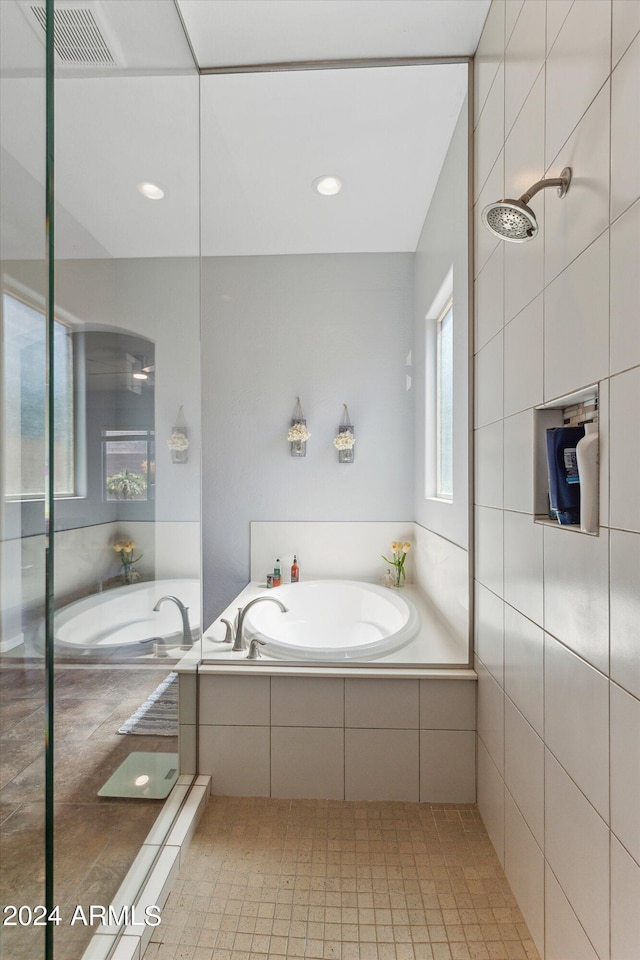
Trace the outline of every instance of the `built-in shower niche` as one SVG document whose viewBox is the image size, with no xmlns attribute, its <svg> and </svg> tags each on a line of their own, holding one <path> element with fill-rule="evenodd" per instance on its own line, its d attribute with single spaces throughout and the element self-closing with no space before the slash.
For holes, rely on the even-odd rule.
<svg viewBox="0 0 640 960">
<path fill-rule="evenodd" d="M 590 533 L 582 529 L 580 523 L 562 524 L 550 515 L 549 478 L 547 451 L 547 430 L 554 427 L 579 426 L 588 423 L 595 423 L 599 431 L 600 396 L 598 383 L 572 393 L 556 398 L 534 409 L 534 500 L 533 509 L 535 522 L 549 525 L 566 530 L 595 536 L 599 536 L 599 528 Z M 600 468 L 598 467 L 596 482 L 596 494 L 599 503 L 600 476 Z"/>
</svg>

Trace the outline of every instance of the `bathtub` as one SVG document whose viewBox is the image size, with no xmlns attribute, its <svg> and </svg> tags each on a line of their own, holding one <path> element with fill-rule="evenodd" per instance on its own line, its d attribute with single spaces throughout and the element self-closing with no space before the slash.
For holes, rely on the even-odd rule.
<svg viewBox="0 0 640 960">
<path fill-rule="evenodd" d="M 124 586 L 90 596 L 70 604 L 58 611 L 54 616 L 54 645 L 65 650 L 86 653 L 99 652 L 127 646 L 132 653 L 137 647 L 142 652 L 152 648 L 151 639 L 160 638 L 180 644 L 182 637 L 182 621 L 178 607 L 173 603 L 165 603 L 156 614 L 152 608 L 163 595 L 175 595 L 189 608 L 190 623 L 194 637 L 200 635 L 200 580 L 177 579 L 138 583 Z"/>
<path fill-rule="evenodd" d="M 278 598 L 289 610 L 283 614 L 275 603 L 258 603 L 251 607 L 245 616 L 245 635 L 249 640 L 257 637 L 265 641 L 264 655 L 284 659 L 324 661 L 349 660 L 371 660 L 402 647 L 416 636 L 420 627 L 419 613 L 409 599 L 404 596 L 402 590 L 390 589 L 366 582 L 343 580 L 319 580 L 287 585 L 263 591 L 260 596 Z"/>
</svg>

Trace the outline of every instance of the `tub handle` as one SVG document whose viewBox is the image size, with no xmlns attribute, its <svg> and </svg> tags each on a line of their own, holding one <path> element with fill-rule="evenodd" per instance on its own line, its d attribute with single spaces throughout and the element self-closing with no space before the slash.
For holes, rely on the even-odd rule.
<svg viewBox="0 0 640 960">
<path fill-rule="evenodd" d="M 260 659 L 261 655 L 257 645 L 263 646 L 267 646 L 267 642 L 256 637 L 250 641 L 249 651 L 246 658 L 246 659 L 251 660 L 255 660 Z"/>
</svg>

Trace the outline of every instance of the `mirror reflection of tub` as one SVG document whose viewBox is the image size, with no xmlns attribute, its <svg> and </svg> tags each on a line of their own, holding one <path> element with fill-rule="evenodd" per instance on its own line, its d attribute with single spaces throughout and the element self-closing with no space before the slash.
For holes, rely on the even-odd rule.
<svg viewBox="0 0 640 960">
<path fill-rule="evenodd" d="M 95 594 L 70 604 L 58 611 L 54 618 L 54 634 L 56 650 L 60 653 L 75 653 L 85 656 L 116 652 L 137 655 L 156 653 L 159 649 L 160 655 L 170 653 L 179 658 L 182 639 L 182 622 L 179 608 L 174 603 L 164 603 L 156 613 L 153 608 L 162 596 L 175 596 L 188 608 L 192 636 L 195 641 L 200 635 L 200 581 L 195 579 L 174 579 L 139 583 L 118 587 L 105 593 Z"/>
</svg>

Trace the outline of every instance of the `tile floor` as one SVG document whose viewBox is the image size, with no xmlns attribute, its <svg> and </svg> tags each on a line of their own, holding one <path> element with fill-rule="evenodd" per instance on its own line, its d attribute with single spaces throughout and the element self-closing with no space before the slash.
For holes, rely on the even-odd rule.
<svg viewBox="0 0 640 960">
<path fill-rule="evenodd" d="M 60 904 L 63 918 L 72 915 L 74 905 L 109 904 L 163 805 L 163 801 L 98 798 L 97 791 L 128 754 L 135 750 L 176 752 L 178 737 L 124 736 L 115 732 L 168 673 L 166 664 L 159 668 L 113 667 L 58 668 L 55 685 L 55 901 Z M 4 665 L 0 674 L 0 902 L 35 905 L 44 901 L 44 672 L 41 662 L 22 667 Z M 0 957 L 10 960 L 29 960 L 42 955 L 43 928 L 0 928 Z M 55 960 L 79 960 L 93 931 L 90 927 L 61 923 L 55 933 Z"/>
<path fill-rule="evenodd" d="M 323 960 L 538 960 L 538 954 L 474 805 L 256 799 L 216 797 L 209 802 L 185 862 L 145 954 L 145 960 L 279 960 L 290 957 Z"/>
</svg>

